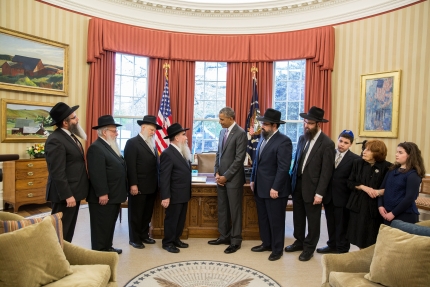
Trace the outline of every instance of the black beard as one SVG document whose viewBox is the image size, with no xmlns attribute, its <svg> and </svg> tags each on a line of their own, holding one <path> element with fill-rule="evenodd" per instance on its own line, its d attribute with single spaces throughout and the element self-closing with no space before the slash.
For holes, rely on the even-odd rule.
<svg viewBox="0 0 430 287">
<path fill-rule="evenodd" d="M 318 128 L 316 125 L 314 128 L 307 130 L 305 130 L 304 135 L 305 139 L 308 141 L 312 140 L 318 132 Z"/>
<path fill-rule="evenodd" d="M 266 131 L 262 130 L 261 134 L 265 140 L 269 139 L 273 134 L 275 132 L 271 131 Z"/>
</svg>

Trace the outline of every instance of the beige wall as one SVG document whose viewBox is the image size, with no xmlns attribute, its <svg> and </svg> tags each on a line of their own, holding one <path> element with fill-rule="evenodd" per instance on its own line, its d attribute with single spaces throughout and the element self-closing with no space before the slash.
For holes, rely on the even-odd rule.
<svg viewBox="0 0 430 287">
<path fill-rule="evenodd" d="M 69 82 L 68 97 L 50 96 L 45 96 L 41 94 L 27 93 L 12 91 L 0 90 L 0 98 L 53 103 L 53 104 L 62 101 L 70 105 L 81 105 L 77 111 L 81 125 L 85 126 L 85 117 L 89 67 L 86 63 L 86 53 L 88 22 L 88 17 L 66 11 L 38 2 L 31 0 L 0 0 L 0 26 L 5 28 L 59 42 L 69 45 Z M 31 146 L 31 143 L 0 143 L 0 154 L 19 154 L 21 158 L 29 158 L 25 151 L 27 146 Z"/>
<path fill-rule="evenodd" d="M 416 142 L 423 154 L 428 173 L 430 173 L 430 63 L 430 2 L 426 1 L 403 9 L 382 15 L 350 23 L 335 26 L 336 35 L 336 50 L 332 85 L 333 89 L 332 126 L 333 140 L 336 140 L 338 133 L 345 129 L 351 129 L 358 136 L 359 122 L 360 92 L 360 76 L 364 74 L 401 70 L 400 108 L 399 119 L 399 134 L 397 139 L 381 139 L 387 144 L 388 150 L 387 160 L 394 161 L 396 147 L 399 142 L 410 141 Z M 357 153 L 361 152 L 360 146 L 354 146 L 353 150 Z M 359 141 L 366 139 L 360 136 Z"/>
</svg>

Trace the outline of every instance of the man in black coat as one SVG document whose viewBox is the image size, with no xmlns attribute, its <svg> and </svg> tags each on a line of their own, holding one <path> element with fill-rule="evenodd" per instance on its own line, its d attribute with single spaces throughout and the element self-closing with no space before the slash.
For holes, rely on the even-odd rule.
<svg viewBox="0 0 430 287">
<path fill-rule="evenodd" d="M 50 114 L 52 119 L 51 126 L 55 125 L 58 127 L 48 138 L 45 144 L 45 155 L 49 174 L 46 189 L 46 200 L 52 202 L 52 214 L 62 212 L 63 236 L 66 241 L 71 242 L 73 237 L 81 200 L 86 198 L 88 194 L 89 185 L 83 148 L 76 135 L 86 140 L 86 134 L 80 126 L 78 117 L 75 112 L 79 106 L 74 106 L 71 108 L 63 102 L 59 102 L 51 109 Z"/>
<path fill-rule="evenodd" d="M 116 252 L 121 255 L 122 250 L 113 248 L 113 240 L 115 225 L 118 216 L 121 203 L 126 201 L 127 197 L 127 173 L 126 164 L 121 154 L 116 140 L 118 133 L 117 127 L 122 126 L 114 122 L 113 116 L 105 115 L 98 118 L 98 125 L 92 128 L 96 129 L 99 137 L 96 141 L 92 143 L 87 152 L 88 170 L 90 178 L 90 190 L 87 199 L 89 204 L 91 235 L 92 250 Z"/>
<path fill-rule="evenodd" d="M 285 248 L 285 252 L 303 251 L 299 257 L 299 261 L 308 261 L 312 257 L 319 239 L 320 233 L 320 223 L 323 197 L 325 196 L 332 176 L 335 153 L 335 147 L 333 141 L 321 131 L 321 123 L 325 123 L 329 121 L 324 118 L 324 110 L 314 106 L 308 112 L 299 114 L 304 120 L 304 135 L 300 136 L 292 172 L 293 208 L 294 236 L 296 239 L 294 243 Z M 306 220 L 308 224 L 308 233 L 305 238 L 306 226 Z"/>
<path fill-rule="evenodd" d="M 128 197 L 128 213 L 129 235 L 129 244 L 136 248 L 141 249 L 145 247 L 143 243 L 150 244 L 154 244 L 155 240 L 149 237 L 149 224 L 151 220 L 157 189 L 158 191 L 159 169 L 159 158 L 154 139 L 155 131 L 163 127 L 157 124 L 155 116 L 147 115 L 141 120 L 136 121 L 141 127 L 140 133 L 135 137 L 128 140 L 125 146 L 124 152 L 124 156 L 127 166 L 128 183 L 130 187 Z"/>
<path fill-rule="evenodd" d="M 167 135 L 165 138 L 170 140 L 170 145 L 161 153 L 160 160 L 160 181 L 161 205 L 165 208 L 164 233 L 164 237 L 162 241 L 162 248 L 172 253 L 178 253 L 181 251 L 177 248 L 187 248 L 188 244 L 180 240 L 185 224 L 188 202 L 191 197 L 191 154 L 187 142 L 187 137 L 185 132 L 189 128 L 183 128 L 179 123 L 175 123 L 167 128 Z"/>
<path fill-rule="evenodd" d="M 280 259 L 283 253 L 285 233 L 285 210 L 287 203 L 289 194 L 291 194 L 291 185 L 289 172 L 292 156 L 292 143 L 290 139 L 279 131 L 278 127 L 286 122 L 281 121 L 281 112 L 270 108 L 265 111 L 264 117 L 257 117 L 257 120 L 261 121 L 262 131 L 260 140 L 257 147 L 256 157 L 253 161 L 253 165 L 250 183 L 251 190 L 254 192 L 254 197 L 256 201 L 260 236 L 262 244 L 254 247 L 250 250 L 254 252 L 272 251 L 268 259 L 272 261 Z"/>
<path fill-rule="evenodd" d="M 323 203 L 326 217 L 329 240 L 327 242 L 327 246 L 317 249 L 317 253 L 344 253 L 348 252 L 350 248 L 350 244 L 347 238 L 347 231 L 349 219 L 349 211 L 346 207 L 351 191 L 347 185 L 347 181 L 350 175 L 352 168 L 354 159 L 360 158 L 359 156 L 349 150 L 354 140 L 354 134 L 349 130 L 344 130 L 339 136 L 337 146 L 333 173 L 331 182 L 326 194 L 323 199 Z"/>
</svg>

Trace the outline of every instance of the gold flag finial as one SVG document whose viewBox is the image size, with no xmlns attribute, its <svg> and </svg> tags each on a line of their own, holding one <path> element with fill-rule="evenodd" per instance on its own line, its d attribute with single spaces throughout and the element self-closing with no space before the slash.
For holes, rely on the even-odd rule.
<svg viewBox="0 0 430 287">
<path fill-rule="evenodd" d="M 257 68 L 254 66 L 252 66 L 251 71 L 253 80 L 254 79 L 256 79 L 256 73 L 258 72 L 258 68 Z"/>
<path fill-rule="evenodd" d="M 164 73 L 166 78 L 167 80 L 168 78 L 168 70 L 170 67 L 171 66 L 167 63 L 163 64 Z"/>
</svg>

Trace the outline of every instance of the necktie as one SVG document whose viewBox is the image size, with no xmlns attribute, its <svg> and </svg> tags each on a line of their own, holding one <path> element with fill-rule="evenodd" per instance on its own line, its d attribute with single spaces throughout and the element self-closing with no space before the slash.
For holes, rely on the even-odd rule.
<svg viewBox="0 0 430 287">
<path fill-rule="evenodd" d="M 222 147 L 224 147 L 228 136 L 228 129 L 226 129 L 226 130 L 223 137 Z"/>
<path fill-rule="evenodd" d="M 339 153 L 335 161 L 335 168 L 337 168 L 337 167 L 340 162 L 342 158 L 341 153 Z"/>
<path fill-rule="evenodd" d="M 259 159 L 260 157 L 262 152 L 267 142 L 268 141 L 264 140 L 261 145 L 259 151 Z"/>
<path fill-rule="evenodd" d="M 303 168 L 304 160 L 308 151 L 310 144 L 310 142 L 307 142 L 304 149 L 303 150 L 300 156 L 299 164 L 298 169 L 299 175 L 303 174 L 302 173 Z"/>
<path fill-rule="evenodd" d="M 71 136 L 74 140 L 75 142 L 78 146 L 82 154 L 84 153 L 83 150 L 83 148 L 81 144 L 77 138 L 74 134 L 71 134 Z"/>
<path fill-rule="evenodd" d="M 152 149 L 152 148 L 151 144 L 147 141 L 145 139 L 145 141 L 148 146 L 152 151 L 155 156 L 155 149 Z"/>
</svg>

